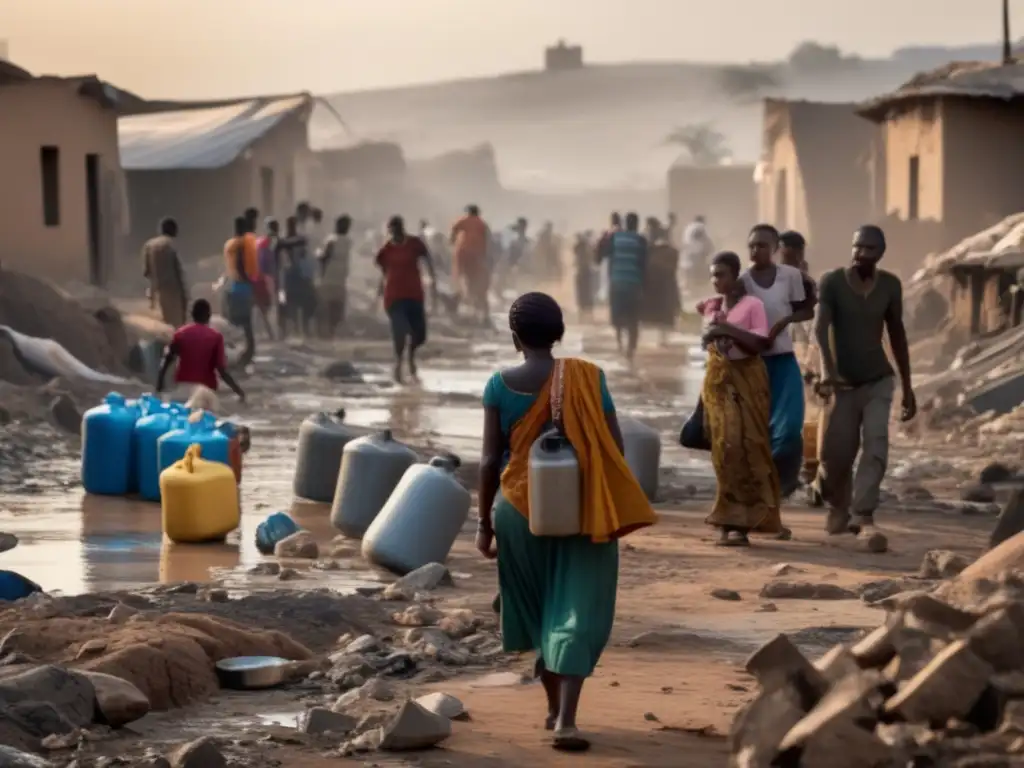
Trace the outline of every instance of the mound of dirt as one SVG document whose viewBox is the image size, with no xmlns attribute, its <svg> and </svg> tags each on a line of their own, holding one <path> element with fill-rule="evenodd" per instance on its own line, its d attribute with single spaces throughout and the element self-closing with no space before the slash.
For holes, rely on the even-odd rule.
<svg viewBox="0 0 1024 768">
<path fill-rule="evenodd" d="M 127 343 L 119 314 L 111 308 L 99 310 L 100 318 L 50 283 L 16 271 L 3 270 L 0 280 L 0 325 L 6 325 L 23 334 L 56 341 L 83 363 L 97 370 L 122 375 L 126 373 L 125 360 Z M 0 368 L 0 376 L 6 372 Z"/>
<path fill-rule="evenodd" d="M 106 619 L 61 617 L 23 620 L 18 623 L 14 634 L 5 639 L 4 650 L 20 652 L 38 661 L 61 664 L 107 674 L 129 681 L 147 695 L 154 710 L 164 710 L 185 705 L 213 694 L 219 689 L 214 663 L 225 658 L 254 655 L 276 656 L 298 661 L 312 658 L 312 651 L 280 632 L 253 629 L 223 618 L 197 614 L 170 613 L 161 615 L 138 614 L 122 625 L 115 625 Z"/>
</svg>

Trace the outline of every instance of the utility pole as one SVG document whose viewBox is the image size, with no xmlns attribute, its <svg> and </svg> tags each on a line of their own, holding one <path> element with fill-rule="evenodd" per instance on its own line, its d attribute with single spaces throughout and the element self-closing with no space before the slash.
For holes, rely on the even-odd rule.
<svg viewBox="0 0 1024 768">
<path fill-rule="evenodd" d="M 1011 41 L 1010 22 L 1009 0 L 1002 0 L 1002 16 L 1003 38 L 1003 49 L 1002 61 L 1005 66 L 1014 63 L 1014 59 Z"/>
</svg>

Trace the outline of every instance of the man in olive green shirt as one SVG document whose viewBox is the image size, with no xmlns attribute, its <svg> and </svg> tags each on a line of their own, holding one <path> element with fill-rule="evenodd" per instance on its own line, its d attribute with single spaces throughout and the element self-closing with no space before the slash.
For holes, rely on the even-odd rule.
<svg viewBox="0 0 1024 768">
<path fill-rule="evenodd" d="M 830 509 L 826 529 L 831 534 L 865 532 L 869 550 L 882 552 L 888 547 L 884 536 L 871 530 L 888 459 L 890 411 L 895 387 L 894 373 L 883 345 L 883 328 L 887 330 L 902 386 L 902 421 L 909 421 L 916 413 L 916 402 L 912 387 L 908 344 L 902 316 L 902 284 L 896 275 L 876 268 L 886 249 L 884 233 L 876 226 L 862 226 L 854 235 L 852 265 L 826 273 L 820 281 L 816 338 L 820 350 L 823 378 L 817 391 L 830 405 L 820 447 L 817 490 Z M 855 478 L 853 470 L 859 451 L 861 455 Z"/>
</svg>

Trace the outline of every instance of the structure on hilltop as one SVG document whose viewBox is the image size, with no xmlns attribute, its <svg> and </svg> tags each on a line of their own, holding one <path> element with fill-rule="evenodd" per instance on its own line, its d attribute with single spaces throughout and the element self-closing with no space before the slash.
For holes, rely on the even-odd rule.
<svg viewBox="0 0 1024 768">
<path fill-rule="evenodd" d="M 584 66 L 582 47 L 577 45 L 569 46 L 563 38 L 554 46 L 549 46 L 545 51 L 545 71 L 560 71 L 580 69 Z"/>
</svg>

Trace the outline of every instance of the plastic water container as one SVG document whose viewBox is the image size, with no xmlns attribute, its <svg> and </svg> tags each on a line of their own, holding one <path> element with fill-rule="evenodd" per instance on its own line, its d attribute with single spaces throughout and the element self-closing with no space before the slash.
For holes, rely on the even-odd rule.
<svg viewBox="0 0 1024 768">
<path fill-rule="evenodd" d="M 161 473 L 160 483 L 163 534 L 174 543 L 186 543 L 222 540 L 240 524 L 239 496 L 233 471 L 227 464 L 219 461 L 206 461 L 201 458 L 202 447 L 197 443 L 189 447 L 184 456 Z"/>
<path fill-rule="evenodd" d="M 582 474 L 576 452 L 568 439 L 557 430 L 552 430 L 540 436 L 531 447 L 528 465 L 529 525 L 531 532 L 536 536 L 564 537 L 581 534 L 582 486 Z"/>
<path fill-rule="evenodd" d="M 243 450 L 241 440 L 241 432 L 238 425 L 233 422 L 225 420 L 218 420 L 215 425 L 215 429 L 225 435 L 229 441 L 229 464 L 234 472 L 236 478 L 236 482 L 240 485 L 242 477 L 243 461 Z"/>
<path fill-rule="evenodd" d="M 160 501 L 159 477 L 161 469 L 158 454 L 158 440 L 173 430 L 182 428 L 186 424 L 187 411 L 180 405 L 159 403 L 150 408 L 149 412 L 137 421 L 134 432 L 134 447 L 138 479 L 138 491 L 143 500 Z"/>
<path fill-rule="evenodd" d="M 344 423 L 345 413 L 343 409 L 333 413 L 320 412 L 302 421 L 299 431 L 293 490 L 297 497 L 323 503 L 332 503 L 335 495 L 343 449 L 351 441 L 365 434 L 365 430 L 354 429 Z"/>
<path fill-rule="evenodd" d="M 648 499 L 652 501 L 656 498 L 658 488 L 661 450 L 660 434 L 652 428 L 634 419 L 627 417 L 620 417 L 619 421 L 624 445 L 624 458 Z"/>
<path fill-rule="evenodd" d="M 362 554 L 370 562 L 402 575 L 433 562 L 444 563 L 468 516 L 471 503 L 470 493 L 460 484 L 454 474 L 461 463 L 457 456 L 434 457 L 428 464 L 416 464 L 408 469 L 383 508 L 366 532 L 362 546 Z"/>
<path fill-rule="evenodd" d="M 158 460 L 161 473 L 176 462 L 184 458 L 189 448 L 195 444 L 199 445 L 204 461 L 218 462 L 230 467 L 230 439 L 222 432 L 216 429 L 216 417 L 206 412 L 196 411 L 191 415 L 186 423 L 160 437 L 157 443 L 158 449 Z"/>
<path fill-rule="evenodd" d="M 346 444 L 343 451 L 339 475 L 331 513 L 331 524 L 346 536 L 357 539 L 361 538 L 384 506 L 406 471 L 417 462 L 417 454 L 410 448 L 394 439 L 390 429 L 378 433 L 361 437 Z"/>
<path fill-rule="evenodd" d="M 134 428 L 139 412 L 137 406 L 130 405 L 120 393 L 111 393 L 106 396 L 104 403 L 89 410 L 83 415 L 82 434 L 82 484 L 88 493 L 104 495 L 126 495 L 131 487 L 132 448 Z"/>
</svg>

